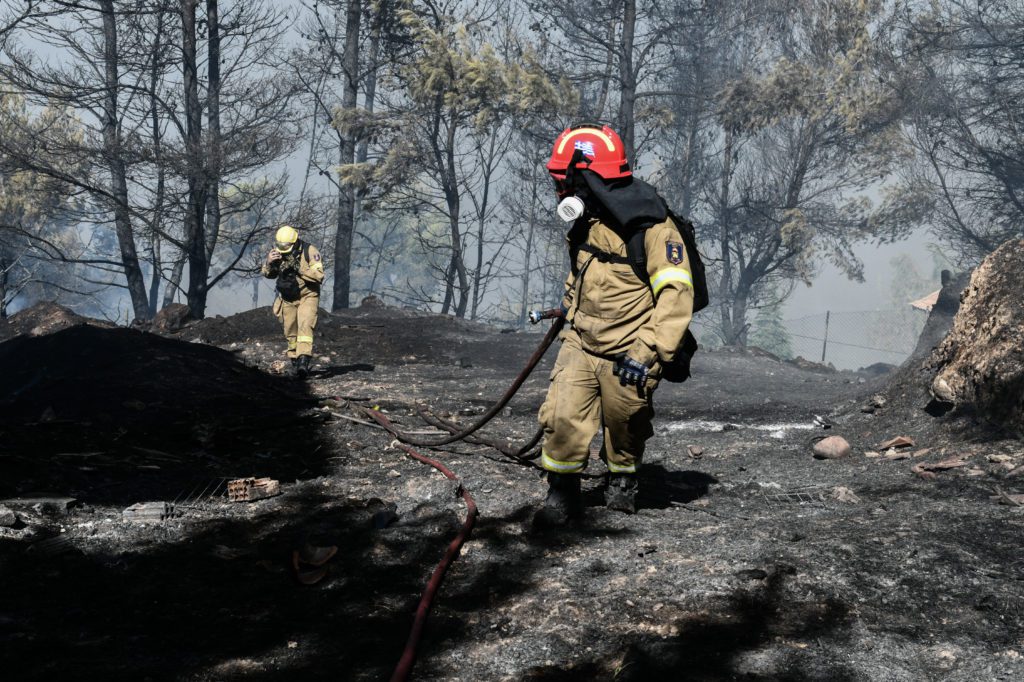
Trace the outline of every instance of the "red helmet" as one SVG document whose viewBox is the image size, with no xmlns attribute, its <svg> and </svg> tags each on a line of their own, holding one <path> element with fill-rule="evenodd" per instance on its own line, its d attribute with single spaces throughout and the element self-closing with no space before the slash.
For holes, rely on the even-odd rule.
<svg viewBox="0 0 1024 682">
<path fill-rule="evenodd" d="M 584 160 L 576 162 L 576 168 L 592 170 L 605 180 L 632 176 L 622 140 L 610 127 L 593 124 L 580 124 L 564 130 L 555 141 L 551 157 L 547 165 L 548 172 L 556 179 L 564 179 L 568 168 L 578 149 Z"/>
</svg>

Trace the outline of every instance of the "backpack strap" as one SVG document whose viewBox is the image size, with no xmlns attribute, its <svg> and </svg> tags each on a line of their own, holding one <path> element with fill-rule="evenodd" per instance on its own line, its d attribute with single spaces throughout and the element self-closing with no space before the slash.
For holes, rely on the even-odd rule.
<svg viewBox="0 0 1024 682">
<path fill-rule="evenodd" d="M 590 244 L 585 243 L 576 245 L 571 251 L 572 262 L 575 266 L 576 254 L 583 252 L 591 254 L 597 262 L 630 265 L 638 279 L 650 287 L 650 280 L 647 268 L 647 258 L 645 242 L 646 229 L 636 229 L 626 241 L 627 255 L 623 256 L 604 251 Z"/>
<path fill-rule="evenodd" d="M 632 267 L 638 279 L 646 284 L 650 287 L 650 279 L 647 267 L 647 255 L 645 241 L 647 229 L 644 228 L 635 230 L 626 242 L 627 252 L 626 260 Z"/>
<path fill-rule="evenodd" d="M 590 244 L 583 244 L 578 247 L 578 251 L 592 254 L 597 261 L 603 263 L 626 264 L 630 263 L 628 256 L 623 256 L 604 251 Z"/>
</svg>

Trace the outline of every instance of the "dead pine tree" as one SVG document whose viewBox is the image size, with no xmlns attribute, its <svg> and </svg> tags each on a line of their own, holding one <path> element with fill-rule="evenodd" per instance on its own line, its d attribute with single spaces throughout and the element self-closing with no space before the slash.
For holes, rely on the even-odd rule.
<svg viewBox="0 0 1024 682">
<path fill-rule="evenodd" d="M 19 169 L 39 173 L 76 187 L 90 198 L 81 215 L 86 222 L 93 221 L 93 211 L 98 209 L 103 217 L 98 225 L 109 225 L 117 244 L 116 260 L 136 319 L 145 319 L 151 314 L 136 242 L 136 219 L 128 189 L 132 155 L 125 145 L 122 126 L 126 111 L 122 87 L 126 72 L 122 64 L 124 49 L 119 43 L 119 16 L 128 11 L 111 0 L 102 0 L 92 3 L 61 4 L 42 13 L 25 17 L 4 37 L 4 58 L 0 63 L 0 76 L 18 90 L 32 106 L 43 107 L 59 103 L 71 116 L 80 113 L 85 134 L 71 138 L 62 137 L 59 130 L 25 131 L 26 137 L 0 139 L 0 149 Z M 40 59 L 21 40 L 22 34 L 42 36 L 66 58 L 52 63 Z M 64 253 L 63 257 L 78 261 L 98 260 L 107 265 L 110 259 L 77 257 Z"/>
</svg>

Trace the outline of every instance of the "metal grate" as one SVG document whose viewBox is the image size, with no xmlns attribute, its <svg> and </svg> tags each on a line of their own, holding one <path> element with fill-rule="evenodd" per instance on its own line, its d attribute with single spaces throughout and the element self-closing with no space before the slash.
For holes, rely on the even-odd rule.
<svg viewBox="0 0 1024 682">
<path fill-rule="evenodd" d="M 815 508 L 827 508 L 825 491 L 821 488 L 811 488 L 771 494 L 762 494 L 767 506 L 771 508 L 775 508 L 789 506 L 803 506 Z"/>
</svg>

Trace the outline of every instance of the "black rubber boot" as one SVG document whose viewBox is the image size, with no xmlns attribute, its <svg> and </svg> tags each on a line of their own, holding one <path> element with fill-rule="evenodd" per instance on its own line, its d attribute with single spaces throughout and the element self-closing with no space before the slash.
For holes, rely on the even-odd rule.
<svg viewBox="0 0 1024 682">
<path fill-rule="evenodd" d="M 635 474 L 610 474 L 607 487 L 605 491 L 605 503 L 607 508 L 613 510 L 631 514 L 636 513 L 636 499 L 638 488 L 637 480 Z"/>
<path fill-rule="evenodd" d="M 291 358 L 291 369 L 289 373 L 293 377 L 298 375 L 300 366 L 300 359 L 298 356 Z"/>
<path fill-rule="evenodd" d="M 307 355 L 301 355 L 298 359 L 297 371 L 299 378 L 304 378 L 309 375 L 310 370 L 311 356 Z"/>
<path fill-rule="evenodd" d="M 534 520 L 536 525 L 543 527 L 563 526 L 571 520 L 580 516 L 582 512 L 581 483 L 581 478 L 579 474 L 560 474 L 548 471 L 547 476 L 549 487 L 543 507 L 538 512 Z"/>
</svg>

